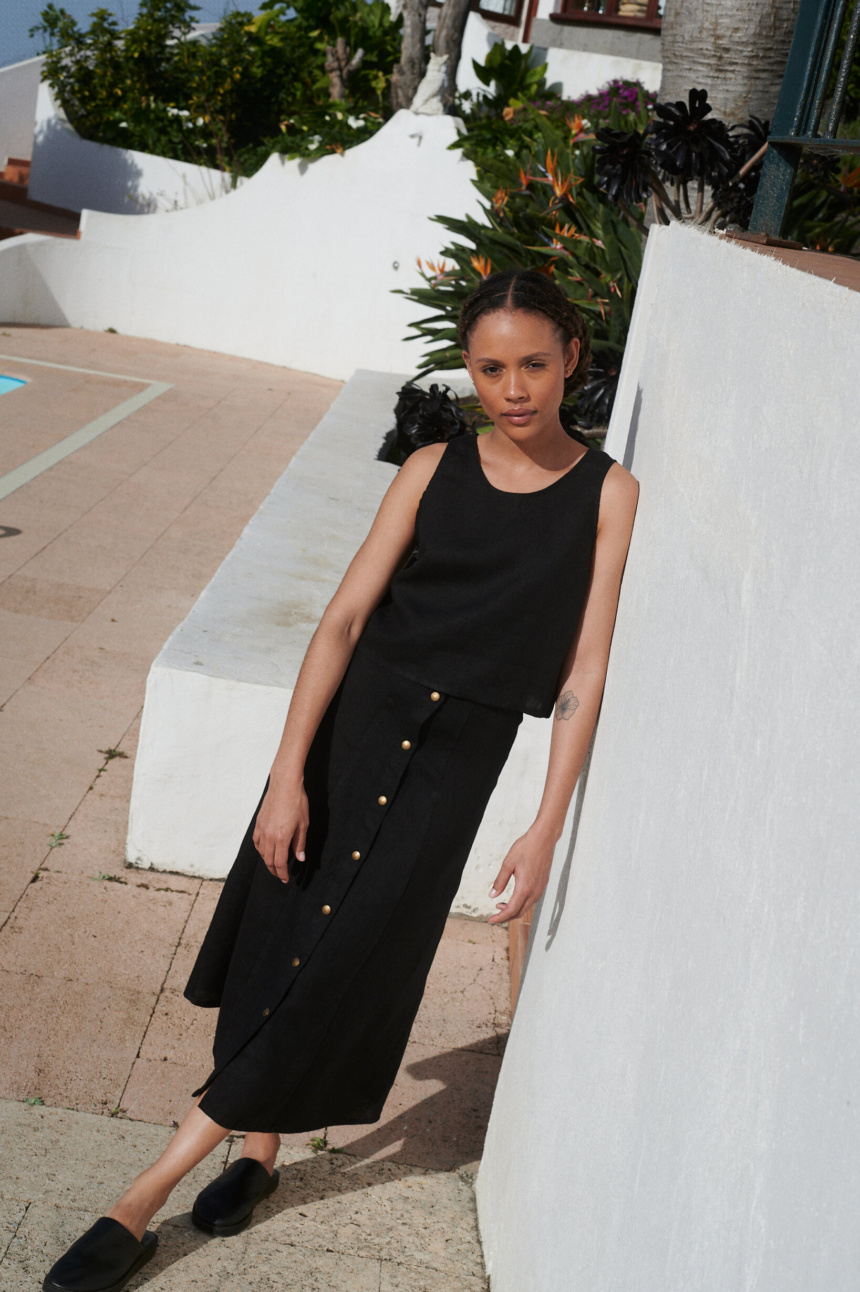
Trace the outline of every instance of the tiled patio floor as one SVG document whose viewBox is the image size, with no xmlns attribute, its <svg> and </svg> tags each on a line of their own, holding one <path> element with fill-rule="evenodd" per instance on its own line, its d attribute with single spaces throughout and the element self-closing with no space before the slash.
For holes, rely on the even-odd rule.
<svg viewBox="0 0 860 1292">
<path fill-rule="evenodd" d="M 27 385 L 0 398 L 0 478 L 156 381 L 172 387 L 0 502 L 0 1101 L 17 1153 L 37 1159 L 0 1187 L 0 1236 L 2 1292 L 39 1286 L 44 1263 L 88 1212 L 106 1207 L 120 1180 L 136 1169 L 188 1107 L 190 1093 L 208 1069 L 214 1015 L 187 1005 L 181 990 L 220 889 L 218 883 L 125 868 L 123 854 L 135 745 L 148 667 L 339 389 L 339 383 L 246 360 L 82 330 L 0 326 L 0 374 L 27 378 Z M 506 933 L 483 924 L 451 919 L 398 1081 L 378 1126 L 329 1129 L 328 1143 L 346 1154 L 315 1156 L 301 1135 L 284 1148 L 289 1180 L 270 1205 L 271 1223 L 209 1252 L 180 1217 L 171 1220 L 163 1257 L 133 1284 L 169 1290 L 273 1287 L 281 1247 L 306 1248 L 290 1287 L 471 1289 L 483 1286 L 470 1192 L 457 1170 L 473 1168 L 480 1154 L 507 1023 Z M 435 1253 L 401 1216 L 398 1240 L 365 1230 L 368 1211 L 356 1189 L 387 1198 L 383 1211 L 417 1195 L 457 1230 L 461 1259 Z M 55 1199 L 50 1181 L 73 1167 L 53 1160 L 46 1176 L 43 1146 L 50 1140 L 54 1153 L 74 1153 L 90 1194 Z M 87 1157 L 107 1134 L 116 1167 L 101 1173 Z M 188 1208 L 184 1196 L 164 1211 L 169 1218 Z"/>
</svg>

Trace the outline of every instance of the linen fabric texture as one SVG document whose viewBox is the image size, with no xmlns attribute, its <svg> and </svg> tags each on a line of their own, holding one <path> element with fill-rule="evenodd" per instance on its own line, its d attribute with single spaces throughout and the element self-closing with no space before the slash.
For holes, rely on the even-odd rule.
<svg viewBox="0 0 860 1292">
<path fill-rule="evenodd" d="M 310 823 L 304 864 L 290 857 L 288 885 L 270 874 L 252 844 L 256 810 L 228 877 L 184 994 L 195 1005 L 220 1008 L 214 1043 L 214 1069 L 202 1086 L 201 1109 L 219 1125 L 235 1130 L 301 1133 L 331 1125 L 377 1122 L 401 1062 L 435 953 L 479 824 L 525 712 L 551 713 L 560 669 L 579 622 L 588 588 L 602 481 L 613 460 L 591 449 L 565 476 L 533 495 L 497 491 L 485 478 L 473 437 L 449 442 L 419 507 L 415 552 L 372 617 L 314 739 L 304 768 Z M 525 616 L 506 631 L 501 619 L 510 614 Z"/>
<path fill-rule="evenodd" d="M 552 713 L 557 695 L 559 674 L 578 627 L 589 586 L 603 480 L 615 460 L 602 451 L 589 449 L 572 469 L 545 488 L 527 493 L 509 493 L 490 485 L 481 465 L 476 435 L 450 440 L 416 512 L 416 548 L 362 634 L 365 649 L 393 669 L 452 694 L 544 718 Z"/>
</svg>

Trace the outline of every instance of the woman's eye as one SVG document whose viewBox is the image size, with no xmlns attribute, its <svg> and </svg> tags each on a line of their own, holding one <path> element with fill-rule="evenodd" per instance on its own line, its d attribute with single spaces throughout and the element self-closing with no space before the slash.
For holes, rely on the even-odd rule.
<svg viewBox="0 0 860 1292">
<path fill-rule="evenodd" d="M 545 363 L 538 361 L 533 361 L 528 364 L 528 368 L 536 368 L 541 369 L 545 367 Z"/>
<path fill-rule="evenodd" d="M 487 365 L 482 370 L 483 375 L 492 376 L 500 371 L 499 367 L 495 365 Z"/>
</svg>

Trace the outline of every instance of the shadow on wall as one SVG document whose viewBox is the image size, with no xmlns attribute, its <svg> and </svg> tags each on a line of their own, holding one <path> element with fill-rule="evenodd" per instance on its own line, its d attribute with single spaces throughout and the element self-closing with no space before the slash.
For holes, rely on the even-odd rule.
<svg viewBox="0 0 860 1292">
<path fill-rule="evenodd" d="M 633 471 L 633 462 L 641 412 L 642 398 L 642 387 L 638 385 L 635 398 L 626 442 L 622 460 L 622 465 L 629 471 Z"/>
<path fill-rule="evenodd" d="M 565 856 L 560 872 L 547 929 L 545 950 L 549 951 L 556 937 L 564 910 L 587 785 L 597 728 L 595 730 L 577 785 L 573 822 Z M 622 460 L 625 469 L 632 471 L 642 403 L 642 390 L 640 385 L 636 393 Z M 534 939 L 530 938 L 528 944 L 522 969 L 521 982 L 525 979 Z M 533 923 L 538 924 L 542 905 L 545 898 L 541 898 Z"/>
<path fill-rule="evenodd" d="M 33 171 L 31 178 L 31 197 L 73 210 L 81 210 L 88 205 L 115 213 L 148 214 L 158 210 L 156 196 L 141 192 L 142 168 L 128 151 L 82 140 L 70 124 L 58 117 L 52 117 L 37 123 L 34 136 Z M 97 199 L 87 200 L 89 166 L 83 167 L 79 144 L 98 151 Z M 43 196 L 43 187 L 48 176 L 51 187 L 51 196 Z"/>
<path fill-rule="evenodd" d="M 55 293 L 42 270 L 42 264 L 29 254 L 33 242 L 50 244 L 58 241 L 38 234 L 26 234 L 3 241 L 3 273 L 0 277 L 0 321 L 14 320 L 15 325 L 72 326 L 71 321 L 58 301 Z M 20 283 L 27 285 L 21 290 Z"/>
<path fill-rule="evenodd" d="M 38 92 L 29 193 L 34 200 L 74 211 L 91 210 L 120 215 L 141 215 L 172 212 L 208 203 L 229 193 L 233 186 L 232 177 L 223 171 L 178 160 L 83 139 L 69 122 L 47 83 L 43 81 Z"/>
</svg>

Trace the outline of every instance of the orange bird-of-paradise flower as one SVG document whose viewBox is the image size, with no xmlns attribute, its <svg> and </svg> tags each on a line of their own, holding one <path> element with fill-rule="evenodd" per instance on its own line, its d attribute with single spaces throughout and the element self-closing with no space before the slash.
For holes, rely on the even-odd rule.
<svg viewBox="0 0 860 1292">
<path fill-rule="evenodd" d="M 526 191 L 531 183 L 535 178 L 530 171 L 526 172 L 521 166 L 519 169 L 520 191 Z"/>
<path fill-rule="evenodd" d="M 423 276 L 429 279 L 432 275 L 432 281 L 434 285 L 438 285 L 443 282 L 448 281 L 447 277 L 454 266 L 448 266 L 444 260 L 437 262 L 428 259 L 423 263 L 420 257 L 416 256 L 416 261 Z"/>
<path fill-rule="evenodd" d="M 584 119 L 581 114 L 576 113 L 573 117 L 569 116 L 565 118 L 566 123 L 572 135 L 577 138 L 583 133 L 584 127 Z"/>
<path fill-rule="evenodd" d="M 473 267 L 480 275 L 483 280 L 492 272 L 492 267 L 491 260 L 482 255 L 472 255 L 470 259 Z"/>
<path fill-rule="evenodd" d="M 557 155 L 548 150 L 546 156 L 545 167 L 547 179 L 542 181 L 551 185 L 556 199 L 561 200 L 568 196 L 575 185 L 582 182 L 582 177 L 575 178 L 571 175 L 563 176 L 559 171 L 558 166 Z"/>
<path fill-rule="evenodd" d="M 493 198 L 493 206 L 498 213 L 502 212 L 507 204 L 509 197 L 509 191 L 500 187 L 496 192 Z"/>
</svg>

